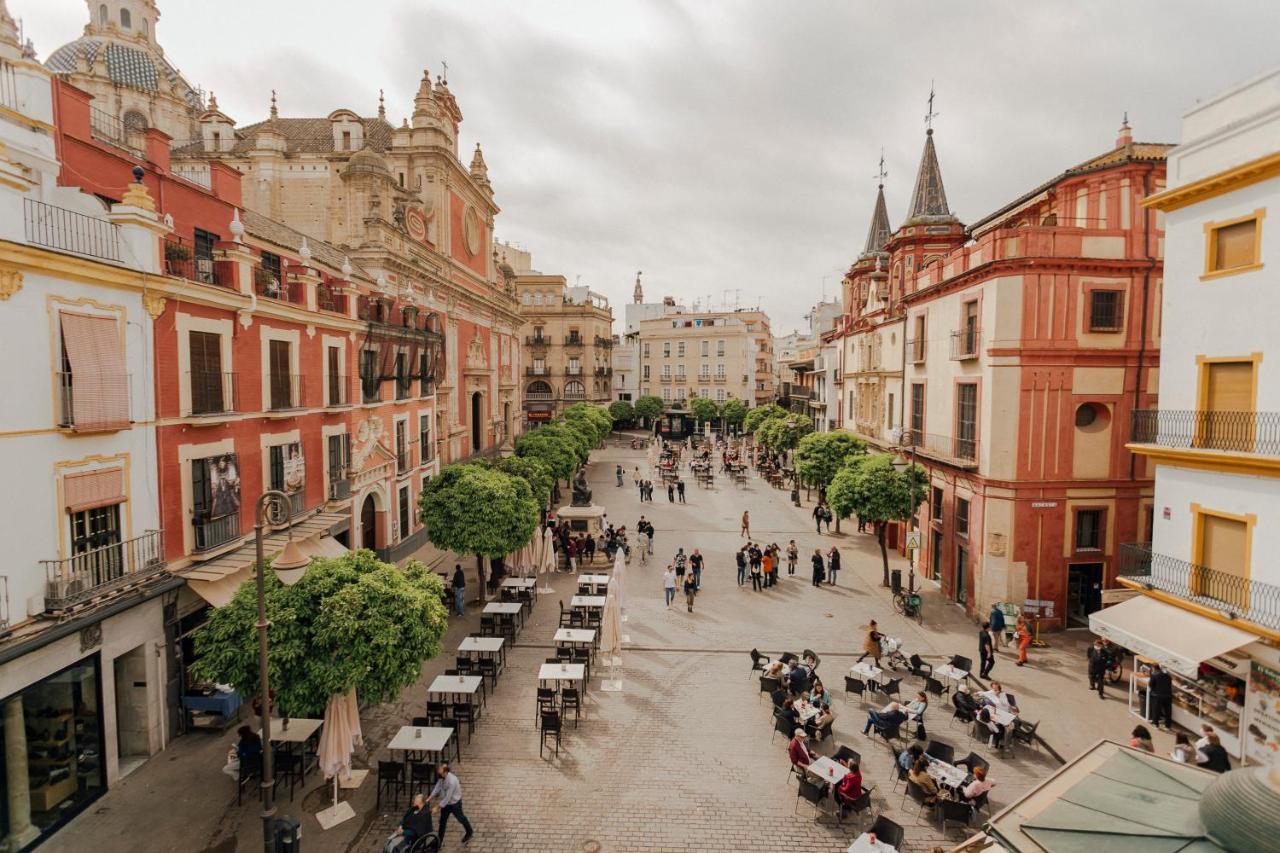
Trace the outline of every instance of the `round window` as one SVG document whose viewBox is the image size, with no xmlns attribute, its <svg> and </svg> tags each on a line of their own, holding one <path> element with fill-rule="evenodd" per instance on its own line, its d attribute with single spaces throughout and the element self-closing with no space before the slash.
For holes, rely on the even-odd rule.
<svg viewBox="0 0 1280 853">
<path fill-rule="evenodd" d="M 1075 422 L 1076 426 L 1082 428 L 1090 426 L 1097 420 L 1098 414 L 1096 407 L 1092 404 L 1083 404 L 1076 409 Z"/>
<path fill-rule="evenodd" d="M 1110 419 L 1110 413 L 1108 407 L 1102 404 L 1094 403 L 1084 403 L 1077 408 L 1075 414 L 1075 426 L 1085 432 L 1094 432 L 1106 429 Z"/>
</svg>

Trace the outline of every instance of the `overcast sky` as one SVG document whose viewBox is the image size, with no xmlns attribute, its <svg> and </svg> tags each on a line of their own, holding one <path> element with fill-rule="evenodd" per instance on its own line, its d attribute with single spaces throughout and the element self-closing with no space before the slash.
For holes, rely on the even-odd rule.
<svg viewBox="0 0 1280 853">
<path fill-rule="evenodd" d="M 936 80 L 935 136 L 950 206 L 969 223 L 1065 168 L 1111 147 L 1126 109 L 1138 141 L 1176 141 L 1184 108 L 1280 61 L 1280 2 L 1027 2 L 975 3 L 656 0 L 637 2 L 367 0 L 338 4 L 299 0 L 160 0 L 159 40 L 190 83 L 215 92 L 221 109 L 242 125 L 265 118 L 271 88 L 278 89 L 282 116 L 324 115 L 341 106 L 372 116 L 382 87 L 393 123 L 408 115 L 423 67 L 439 73 L 443 59 L 462 113 L 463 162 L 481 141 L 500 207 L 496 236 L 532 250 L 536 268 L 588 284 L 610 297 L 619 320 L 638 268 L 643 270 L 647 298 L 731 299 L 769 311 L 777 334 L 801 325 L 809 305 L 838 293 L 841 276 L 863 245 L 874 198 L 878 156 L 885 149 L 889 214 L 894 227 L 903 219 L 922 146 L 927 95 Z M 43 57 L 80 34 L 88 14 L 84 0 L 6 0 Z"/>
</svg>

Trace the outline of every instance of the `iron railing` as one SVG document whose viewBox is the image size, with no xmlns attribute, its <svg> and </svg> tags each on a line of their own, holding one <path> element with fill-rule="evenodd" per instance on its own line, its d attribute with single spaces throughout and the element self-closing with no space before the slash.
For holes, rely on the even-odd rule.
<svg viewBox="0 0 1280 853">
<path fill-rule="evenodd" d="M 41 561 L 46 573 L 46 586 L 45 605 L 48 612 L 57 612 L 105 595 L 162 569 L 164 565 L 161 531 L 155 530 L 129 540 L 104 546 L 63 559 Z"/>
<path fill-rule="evenodd" d="M 234 287 L 234 275 L 232 263 L 198 255 L 194 252 L 194 248 L 179 238 L 169 237 L 164 240 L 164 265 L 166 274 L 190 281 L 230 288 Z"/>
<path fill-rule="evenodd" d="M 614 345 L 613 339 L 609 337 L 597 336 L 595 338 L 595 345 L 600 348 L 611 349 Z"/>
<path fill-rule="evenodd" d="M 269 401 L 270 411 L 280 411 L 301 408 L 304 394 L 304 376 L 299 374 L 283 374 L 274 372 L 269 374 Z"/>
<path fill-rule="evenodd" d="M 291 513 L 290 518 L 294 518 L 305 512 L 305 493 L 301 490 L 289 493 L 290 507 Z"/>
<path fill-rule="evenodd" d="M 210 163 L 173 163 L 171 172 L 178 177 L 208 190 L 212 189 L 212 177 Z"/>
<path fill-rule="evenodd" d="M 1134 410 L 1130 440 L 1136 443 L 1150 444 L 1174 448 L 1217 450 L 1274 455 L 1280 455 L 1280 412 L 1215 411 L 1203 410 Z"/>
<path fill-rule="evenodd" d="M 25 237 L 29 243 L 84 256 L 120 262 L 118 226 L 106 220 L 62 208 L 25 197 L 24 202 Z"/>
<path fill-rule="evenodd" d="M 551 346 L 551 340 L 550 336 L 538 335 L 525 336 L 525 344 L 531 346 Z"/>
<path fill-rule="evenodd" d="M 201 519 L 192 520 L 195 535 L 194 550 L 198 552 L 208 551 L 240 538 L 240 528 L 238 512 L 217 518 Z"/>
<path fill-rule="evenodd" d="M 564 344 L 567 346 L 583 346 L 585 342 L 584 338 L 580 335 L 575 335 L 571 334 L 564 337 Z"/>
<path fill-rule="evenodd" d="M 1272 630 L 1280 630 L 1280 587 L 1241 576 L 1230 574 L 1153 551 L 1146 544 L 1121 544 L 1118 575 L 1148 588 L 1158 590 L 1207 608 L 1225 613 L 1234 619 L 1241 619 Z"/>
<path fill-rule="evenodd" d="M 613 371 L 612 367 L 598 366 L 595 369 L 595 376 L 600 377 L 605 377 L 612 376 Z"/>
<path fill-rule="evenodd" d="M 190 393 L 190 410 L 186 414 L 192 416 L 204 416 L 224 414 L 237 411 L 238 376 L 234 373 L 193 371 L 188 374 Z"/>
<path fill-rule="evenodd" d="M 333 287 L 326 285 L 320 285 L 317 289 L 317 305 L 319 309 L 335 313 L 347 314 L 347 298 L 345 293 L 336 292 Z"/>
<path fill-rule="evenodd" d="M 346 376 L 336 375 L 330 375 L 328 379 L 325 402 L 326 407 L 342 407 L 350 404 L 350 384 Z"/>
<path fill-rule="evenodd" d="M 526 366 L 525 373 L 526 376 L 542 377 L 550 376 L 551 372 L 550 368 L 545 366 Z"/>
<path fill-rule="evenodd" d="M 976 326 L 951 332 L 951 360 L 964 360 L 976 358 L 978 354 L 980 342 L 980 330 Z"/>
<path fill-rule="evenodd" d="M 977 458 L 978 439 L 930 434 L 908 428 L 903 435 L 904 446 L 914 447 L 918 453 L 967 462 L 975 462 Z"/>
<path fill-rule="evenodd" d="M 566 367 L 564 372 L 566 376 L 584 376 L 584 368 L 579 366 L 570 365 Z"/>
<path fill-rule="evenodd" d="M 131 132 L 120 119 L 98 108 L 90 107 L 90 128 L 93 138 L 124 150 L 136 159 L 144 159 L 144 152 L 139 144 L 142 135 L 138 131 Z"/>
<path fill-rule="evenodd" d="M 351 484 L 348 470 L 344 467 L 340 466 L 329 470 L 328 477 L 328 499 L 332 501 L 347 500 L 351 495 Z"/>
</svg>

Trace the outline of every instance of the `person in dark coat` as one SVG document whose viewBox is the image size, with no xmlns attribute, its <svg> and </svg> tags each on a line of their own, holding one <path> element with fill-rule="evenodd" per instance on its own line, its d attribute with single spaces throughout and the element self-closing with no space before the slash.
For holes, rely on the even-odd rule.
<svg viewBox="0 0 1280 853">
<path fill-rule="evenodd" d="M 1225 773 L 1231 769 L 1229 755 L 1221 743 L 1216 733 L 1211 732 L 1205 736 L 1206 744 L 1199 751 L 1204 760 L 1197 759 L 1197 764 L 1218 773 Z"/>
<path fill-rule="evenodd" d="M 997 603 L 993 603 L 989 617 L 989 621 L 991 628 L 993 643 L 996 650 L 1000 648 L 1001 640 L 1006 628 L 1006 622 L 1004 613 Z"/>
<path fill-rule="evenodd" d="M 1100 638 L 1088 650 L 1088 672 L 1090 689 L 1096 688 L 1100 699 L 1105 699 L 1104 690 L 1106 672 L 1110 664 L 1109 655 Z"/>
<path fill-rule="evenodd" d="M 1150 720 L 1153 726 L 1167 728 L 1172 725 L 1172 699 L 1173 687 L 1170 675 L 1157 664 L 1153 664 L 1148 683 L 1149 706 Z"/>
<path fill-rule="evenodd" d="M 816 587 L 821 585 L 825 576 L 825 564 L 823 556 L 820 549 L 815 549 L 812 559 L 812 585 Z"/>
<path fill-rule="evenodd" d="M 981 627 L 978 640 L 979 641 L 980 677 L 987 678 L 994 666 L 995 660 L 994 643 L 992 637 L 992 630 L 989 622 L 984 622 Z"/>
<path fill-rule="evenodd" d="M 837 579 L 837 574 L 841 567 L 841 557 L 838 548 L 833 546 L 828 555 L 828 564 L 827 575 L 828 583 L 832 585 L 836 585 Z"/>
</svg>

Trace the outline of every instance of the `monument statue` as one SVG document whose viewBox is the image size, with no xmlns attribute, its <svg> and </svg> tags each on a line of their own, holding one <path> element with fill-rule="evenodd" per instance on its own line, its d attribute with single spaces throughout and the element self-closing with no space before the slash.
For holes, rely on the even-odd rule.
<svg viewBox="0 0 1280 853">
<path fill-rule="evenodd" d="M 582 507 L 591 506 L 592 492 L 587 483 L 585 469 L 580 468 L 574 481 L 572 494 L 571 505 L 575 507 Z"/>
</svg>

